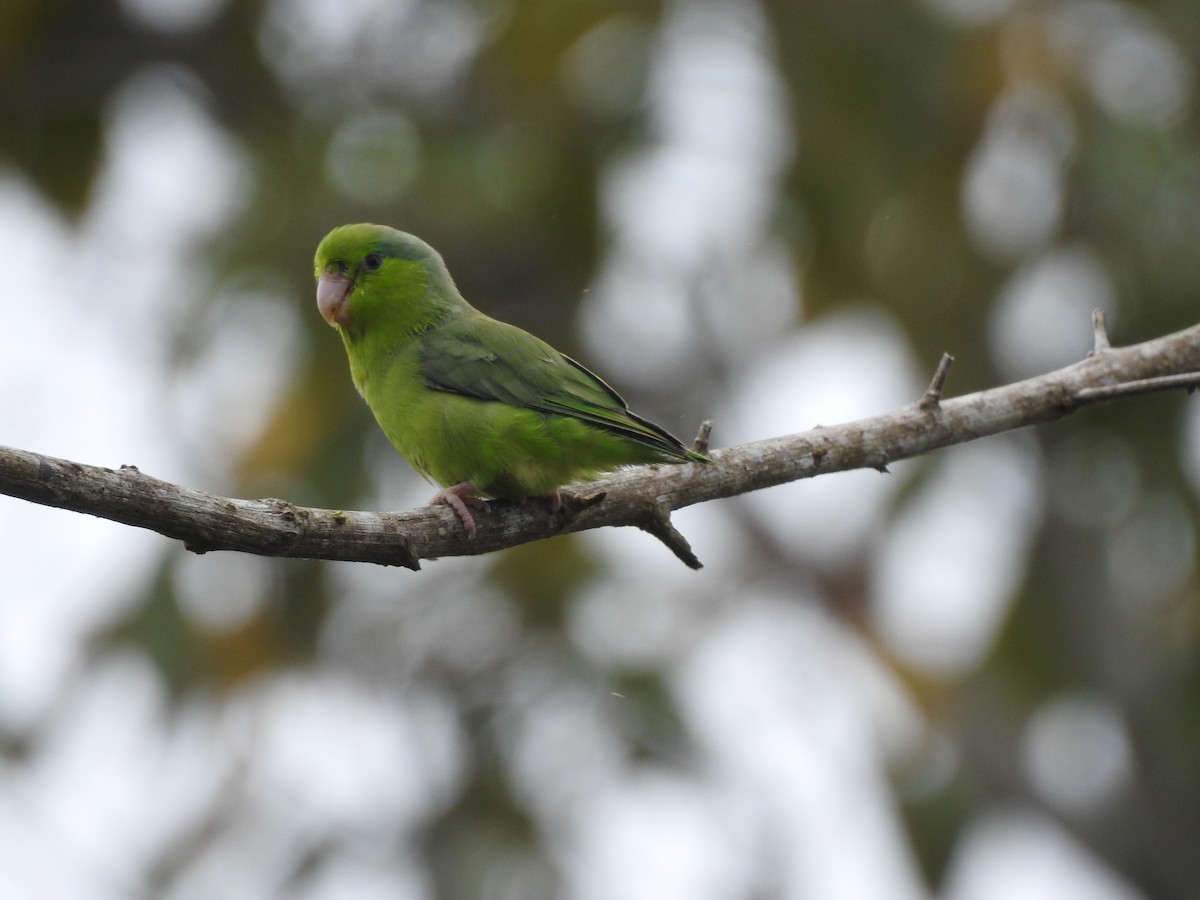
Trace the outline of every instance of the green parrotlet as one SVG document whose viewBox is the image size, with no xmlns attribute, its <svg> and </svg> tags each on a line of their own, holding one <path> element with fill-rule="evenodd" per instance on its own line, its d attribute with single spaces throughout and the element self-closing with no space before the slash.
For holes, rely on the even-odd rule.
<svg viewBox="0 0 1200 900">
<path fill-rule="evenodd" d="M 430 502 L 451 506 L 470 537 L 477 531 L 470 507 L 486 508 L 485 498 L 547 497 L 553 510 L 560 506 L 559 487 L 629 464 L 710 462 L 662 428 L 631 412 L 619 394 L 586 368 L 524 330 L 481 314 L 461 296 L 438 252 L 417 237 L 385 226 L 357 223 L 336 228 L 319 243 L 314 260 L 319 311 L 343 338 L 354 384 L 392 445 L 416 470 L 443 488 Z"/>
</svg>

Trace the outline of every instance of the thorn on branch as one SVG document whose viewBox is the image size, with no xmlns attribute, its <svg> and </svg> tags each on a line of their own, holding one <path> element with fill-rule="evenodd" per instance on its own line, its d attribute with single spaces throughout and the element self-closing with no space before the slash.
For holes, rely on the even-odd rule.
<svg viewBox="0 0 1200 900">
<path fill-rule="evenodd" d="M 561 492 L 561 500 L 560 507 L 556 512 L 560 520 L 558 527 L 565 530 L 577 519 L 580 514 L 602 502 L 608 494 L 604 491 L 582 494 L 576 494 L 568 492 Z"/>
<path fill-rule="evenodd" d="M 667 509 L 656 504 L 646 504 L 644 513 L 636 523 L 639 528 L 657 538 L 686 565 L 694 570 L 702 569 L 702 564 L 695 554 L 686 538 L 676 529 L 670 520 L 670 515 Z"/>
<path fill-rule="evenodd" d="M 1093 349 L 1089 355 L 1098 355 L 1110 349 L 1111 345 L 1106 329 L 1104 314 L 1103 309 L 1095 308 L 1092 314 L 1092 321 L 1094 337 L 1094 345 Z"/>
<path fill-rule="evenodd" d="M 939 408 L 945 384 L 951 367 L 956 359 L 948 353 L 943 353 L 930 383 L 918 404 L 919 408 L 927 412 L 931 412 Z"/>
<path fill-rule="evenodd" d="M 692 443 L 691 449 L 696 452 L 702 454 L 707 454 L 709 447 L 709 442 L 714 422 L 711 420 L 703 420 L 700 426 L 697 435 Z"/>
</svg>

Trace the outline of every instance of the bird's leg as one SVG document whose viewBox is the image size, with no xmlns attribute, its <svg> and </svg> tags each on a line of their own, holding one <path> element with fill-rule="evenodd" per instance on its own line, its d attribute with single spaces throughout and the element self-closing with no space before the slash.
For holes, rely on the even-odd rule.
<svg viewBox="0 0 1200 900">
<path fill-rule="evenodd" d="M 562 506 L 562 499 L 561 494 L 557 489 L 546 496 L 551 512 L 557 512 Z"/>
<path fill-rule="evenodd" d="M 476 488 L 472 482 L 463 482 L 442 490 L 430 500 L 429 505 L 443 504 L 449 506 L 457 515 L 469 537 L 473 538 L 476 534 L 476 526 L 472 515 L 468 507 L 474 507 L 478 509 L 487 509 L 487 502 L 481 498 L 474 496 Z"/>
</svg>

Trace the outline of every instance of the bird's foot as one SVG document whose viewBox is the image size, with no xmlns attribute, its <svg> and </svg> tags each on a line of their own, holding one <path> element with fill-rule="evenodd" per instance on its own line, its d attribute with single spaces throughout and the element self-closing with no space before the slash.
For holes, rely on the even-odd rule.
<svg viewBox="0 0 1200 900">
<path fill-rule="evenodd" d="M 458 517 L 469 537 L 474 538 L 476 534 L 476 526 L 469 507 L 485 510 L 489 507 L 484 499 L 475 496 L 476 487 L 470 482 L 463 482 L 444 489 L 430 500 L 429 505 L 443 504 L 450 507 Z"/>
<path fill-rule="evenodd" d="M 563 503 L 561 493 L 557 490 L 556 490 L 545 496 L 550 508 L 551 513 L 558 512 L 562 507 Z"/>
</svg>

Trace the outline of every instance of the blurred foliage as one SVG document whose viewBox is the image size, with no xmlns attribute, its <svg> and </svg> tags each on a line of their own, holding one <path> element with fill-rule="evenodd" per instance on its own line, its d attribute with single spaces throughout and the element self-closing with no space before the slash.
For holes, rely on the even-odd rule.
<svg viewBox="0 0 1200 900">
<path fill-rule="evenodd" d="M 157 28 L 116 0 L 8 0 L 0 6 L 0 161 L 22 172 L 67 215 L 86 211 L 104 155 L 105 123 L 113 93 L 146 67 L 168 67 L 244 151 L 254 169 L 251 201 L 238 220 L 203 249 L 222 282 L 266 271 L 303 310 L 299 372 L 236 465 L 234 491 L 338 508 L 368 501 L 379 442 L 368 413 L 350 394 L 342 349 L 311 309 L 311 252 L 322 233 L 342 220 L 381 219 L 423 236 L 440 249 L 467 297 L 490 313 L 530 328 L 570 353 L 582 356 L 575 314 L 615 239 L 602 218 L 602 185 L 611 166 L 662 128 L 644 101 L 665 18 L 681 5 L 623 0 L 487 0 L 398 4 L 405 17 L 394 50 L 338 44 L 337 3 L 322 35 L 307 43 L 288 28 L 288 2 L 226 2 L 190 28 Z M 1034 254 L 987 247 L 964 221 L 964 181 L 1001 99 L 1019 82 L 1064 99 L 1073 133 L 1063 169 L 1067 202 L 1053 241 L 1089 246 L 1114 280 L 1114 343 L 1133 342 L 1195 323 L 1200 282 L 1200 148 L 1194 99 L 1160 121 L 1125 120 L 1097 103 L 1054 39 L 1059 3 L 1018 3 L 974 24 L 935 11 L 968 4 L 763 1 L 763 26 L 794 126 L 793 149 L 769 217 L 803 284 L 803 319 L 814 320 L 869 300 L 895 315 L 918 367 L 931 367 L 943 349 L 956 353 L 952 392 L 976 390 L 1013 377 L 994 352 L 995 298 Z M 1147 897 L 1194 897 L 1200 878 L 1194 845 L 1200 827 L 1200 708 L 1198 572 L 1156 597 L 1150 618 L 1131 611 L 1109 572 L 1121 529 L 1153 496 L 1173 498 L 1194 528 L 1197 506 L 1182 456 L 1185 398 L 1163 395 L 1090 411 L 1035 434 L 1049 469 L 1087 458 L 1079 443 L 1115 451 L 1141 487 L 1127 514 L 1099 524 L 1064 510 L 1051 473 L 1029 565 L 997 642 L 978 671 L 945 677 L 920 672 L 883 650 L 863 609 L 864 571 L 784 557 L 745 520 L 748 554 L 724 601 L 736 604 L 741 586 L 819 584 L 825 604 L 861 632 L 909 690 L 936 732 L 953 737 L 959 756 L 953 775 L 923 789 L 913 773 L 898 772 L 895 785 L 914 851 L 931 886 L 939 884 L 964 822 L 983 805 L 1012 797 L 1044 805 L 1026 782 L 1019 757 L 1022 725 L 1040 704 L 1062 691 L 1083 691 L 1111 702 L 1126 718 L 1138 775 L 1117 799 L 1079 814 L 1052 813 Z M 611 574 L 582 541 L 561 538 L 483 561 L 480 610 L 516 624 L 503 652 L 467 661 L 435 653 L 401 662 L 382 650 L 335 663 L 392 685 L 433 684 L 454 700 L 471 750 L 469 782 L 421 837 L 442 897 L 477 897 L 498 879 L 549 894 L 562 885 L 538 818 L 505 767 L 504 730 L 519 713 L 499 688 L 531 654 L 587 696 L 626 695 L 632 713 L 614 727 L 638 758 L 684 758 L 688 746 L 662 669 L 634 664 L 605 674 L 569 637 L 572 602 Z M 271 562 L 262 609 L 234 629 L 207 631 L 180 613 L 173 585 L 181 550 L 168 553 L 143 600 L 104 641 L 146 653 L 177 697 L 231 688 L 265 671 L 319 660 L 329 612 L 344 602 L 345 570 L 296 561 Z M 1095 4 L 1093 15 L 1144 24 L 1169 37 L 1189 68 L 1184 87 L 1195 94 L 1200 57 L 1200 13 L 1193 0 Z M 436 35 L 467 29 L 475 42 L 458 64 L 438 65 Z M 719 398 L 736 375 L 713 358 L 695 372 L 697 390 Z M 461 590 L 450 578 L 404 615 L 424 616 Z M 330 158 L 339 140 L 350 142 L 349 171 L 338 177 Z M 398 597 L 425 574 L 395 573 Z M 385 135 L 383 149 L 354 143 L 356 134 Z M 186 868 L 186 846 L 164 867 Z"/>
</svg>

